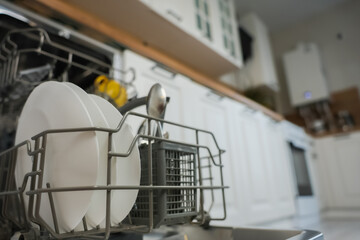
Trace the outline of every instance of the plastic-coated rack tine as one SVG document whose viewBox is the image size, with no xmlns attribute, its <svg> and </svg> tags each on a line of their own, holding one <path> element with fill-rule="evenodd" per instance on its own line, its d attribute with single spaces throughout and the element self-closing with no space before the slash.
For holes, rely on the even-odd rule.
<svg viewBox="0 0 360 240">
<path fill-rule="evenodd" d="M 105 239 L 108 239 L 110 235 L 110 227 L 111 221 L 110 217 L 111 209 L 111 190 L 107 190 L 106 195 L 106 217 L 105 235 Z M 111 185 L 111 169 L 112 163 L 111 165 L 112 157 L 109 153 L 108 155 L 107 164 L 107 184 L 108 186 Z M 112 151 L 111 150 L 112 142 L 112 134 L 113 133 L 109 132 L 108 139 L 108 152 Z"/>
<path fill-rule="evenodd" d="M 100 75 L 104 75 L 110 78 L 115 78 L 112 75 L 116 72 L 126 75 L 130 73 L 132 78 L 126 80 L 122 79 L 115 79 L 121 82 L 125 85 L 131 85 L 134 80 L 135 80 L 136 76 L 135 70 L 132 68 L 125 70 L 117 68 L 109 64 L 103 62 L 95 58 L 73 49 L 52 41 L 50 37 L 46 31 L 40 28 L 26 28 L 24 29 L 15 29 L 8 32 L 1 42 L 2 48 L 6 43 L 10 43 L 13 47 L 18 45 L 12 40 L 12 36 L 21 34 L 24 37 L 38 42 L 37 46 L 30 47 L 19 50 L 12 54 L 18 58 L 21 54 L 35 52 L 64 63 L 67 64 L 68 68 L 72 66 Z M 45 45 L 50 46 L 63 52 L 67 53 L 68 58 L 63 58 L 53 54 L 46 50 Z M 99 67 L 107 69 L 107 72 L 100 71 L 95 68 L 88 67 L 82 64 L 83 60 L 75 61 L 75 57 L 78 59 L 82 59 L 94 64 Z M 16 78 L 17 63 L 12 64 L 12 78 Z M 8 58 L 2 55 L 0 50 L 0 59 L 6 62 Z M 6 80 L 5 75 L 1 80 L 1 84 L 5 83 Z M 66 69 L 63 71 L 66 72 Z M 109 74 L 112 74 L 110 77 Z"/>
<path fill-rule="evenodd" d="M 10 195 L 14 195 L 22 193 L 26 192 L 25 191 L 26 186 L 29 178 L 40 174 L 41 171 L 36 171 L 34 172 L 30 172 L 24 175 L 24 179 L 21 187 L 17 190 L 12 191 L 0 192 L 0 197 L 3 196 Z"/>
<path fill-rule="evenodd" d="M 52 192 L 48 192 L 48 194 L 50 205 L 52 215 L 53 219 L 54 226 L 56 234 L 57 233 L 59 233 L 59 229 L 57 219 L 57 217 L 54 204 L 53 195 L 52 197 Z M 50 185 L 50 183 L 47 183 L 46 186 L 49 190 L 51 188 Z"/>
</svg>

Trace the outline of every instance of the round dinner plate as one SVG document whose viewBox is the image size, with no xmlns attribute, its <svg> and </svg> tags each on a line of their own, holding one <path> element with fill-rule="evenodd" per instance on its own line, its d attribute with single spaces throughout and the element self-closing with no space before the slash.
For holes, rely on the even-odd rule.
<svg viewBox="0 0 360 240">
<path fill-rule="evenodd" d="M 66 84 L 52 81 L 42 83 L 42 84 L 35 88 L 28 98 L 24 106 L 18 122 L 16 137 L 16 144 L 25 140 L 29 140 L 35 135 L 43 131 L 53 129 L 95 127 L 93 120 L 84 104 L 76 92 Z M 45 161 L 42 187 L 46 189 L 46 183 L 55 188 L 62 187 L 92 186 L 96 184 L 98 175 L 99 155 L 99 147 L 97 135 L 92 131 L 78 132 L 48 134 L 45 155 Z M 78 225 L 89 208 L 94 191 L 75 191 L 71 192 L 54 192 L 53 197 L 56 214 L 60 232 L 67 232 L 72 230 Z M 15 173 L 17 186 L 21 185 L 23 181 L 24 175 L 32 170 L 32 159 L 27 155 L 26 148 L 23 147 L 19 149 Z M 48 196 L 47 194 L 42 194 L 40 209 L 40 215 L 47 225 L 54 227 Z M 28 207 L 28 197 L 24 196 L 26 208 Z M 29 190 L 29 182 L 26 189 Z"/>
<path fill-rule="evenodd" d="M 131 185 L 140 186 L 140 180 L 141 171 L 140 160 L 140 156 L 137 144 L 136 144 L 128 157 L 118 157 L 112 160 L 116 162 L 116 170 L 117 174 L 116 181 L 116 185 Z M 132 208 L 137 198 L 138 190 L 114 190 L 111 201 L 111 224 L 116 225 L 120 223 L 125 218 Z M 112 151 L 119 153 L 126 153 L 129 149 L 130 145 L 134 138 L 131 127 L 125 122 L 121 129 L 117 132 L 113 134 L 113 140 L 115 147 Z M 115 129 L 121 121 L 122 116 L 118 110 L 106 100 L 96 95 L 91 95 L 105 116 L 110 128 Z M 100 225 L 104 226 L 105 222 Z"/>
<path fill-rule="evenodd" d="M 106 191 L 102 190 L 94 191 L 89 208 L 85 216 L 88 227 L 93 228 L 100 224 L 104 220 L 106 212 Z M 83 104 L 85 105 L 95 127 L 109 128 L 106 118 L 94 99 L 82 89 L 76 85 L 69 82 L 63 84 L 65 84 L 75 91 L 80 98 Z M 107 164 L 108 142 L 108 133 L 101 131 L 96 131 L 96 135 L 98 142 L 99 151 L 98 174 L 96 182 L 96 186 L 106 186 L 107 180 Z M 112 164 L 112 178 L 111 182 L 115 184 L 116 178 L 116 170 L 115 161 Z M 82 229 L 83 224 L 80 223 L 80 229 L 78 226 L 75 230 Z"/>
</svg>

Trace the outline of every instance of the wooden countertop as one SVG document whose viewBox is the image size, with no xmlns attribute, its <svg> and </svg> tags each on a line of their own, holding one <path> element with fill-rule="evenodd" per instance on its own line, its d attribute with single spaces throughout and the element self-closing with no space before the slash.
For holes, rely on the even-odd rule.
<svg viewBox="0 0 360 240">
<path fill-rule="evenodd" d="M 338 137 L 347 135 L 360 131 L 360 126 L 355 126 L 355 127 L 345 131 L 338 130 L 334 131 L 331 131 L 319 134 L 315 134 L 307 132 L 307 134 L 316 139 L 319 139 L 329 137 Z"/>
<path fill-rule="evenodd" d="M 64 1 L 60 0 L 38 0 L 32 1 L 28 0 L 24 0 L 19 2 L 22 6 L 42 14 L 47 10 L 59 13 L 79 23 L 111 38 L 115 40 L 132 50 L 140 54 L 165 65 L 203 85 L 221 93 L 235 100 L 245 104 L 251 108 L 261 111 L 270 117 L 277 121 L 284 120 L 283 116 L 259 104 L 252 100 L 247 98 L 237 91 L 225 84 L 205 74 L 190 67 L 185 63 L 173 58 L 162 52 L 154 48 L 143 43 L 143 41 L 137 37 L 104 21 L 96 16 Z M 120 0 L 129 2 L 135 0 Z"/>
</svg>

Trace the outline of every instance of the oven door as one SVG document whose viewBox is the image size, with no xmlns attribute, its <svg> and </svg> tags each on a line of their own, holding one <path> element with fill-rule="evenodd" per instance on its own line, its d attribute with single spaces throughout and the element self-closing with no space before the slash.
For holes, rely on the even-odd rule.
<svg viewBox="0 0 360 240">
<path fill-rule="evenodd" d="M 296 192 L 296 198 L 297 216 L 318 215 L 319 209 L 317 199 L 314 191 L 309 163 L 310 156 L 309 155 L 309 151 L 307 151 L 306 147 L 300 145 L 293 142 L 289 142 L 289 146 L 291 158 L 291 165 L 293 166 L 294 180 Z"/>
</svg>

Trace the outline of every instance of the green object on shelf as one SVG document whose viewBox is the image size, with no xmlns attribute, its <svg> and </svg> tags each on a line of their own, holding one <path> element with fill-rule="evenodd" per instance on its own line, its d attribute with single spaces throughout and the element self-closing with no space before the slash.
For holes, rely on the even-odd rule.
<svg viewBox="0 0 360 240">
<path fill-rule="evenodd" d="M 243 92 L 244 95 L 250 99 L 251 99 L 260 104 L 272 110 L 275 110 L 276 106 L 275 104 L 274 93 L 271 92 L 265 89 L 259 88 L 249 88 Z"/>
</svg>

